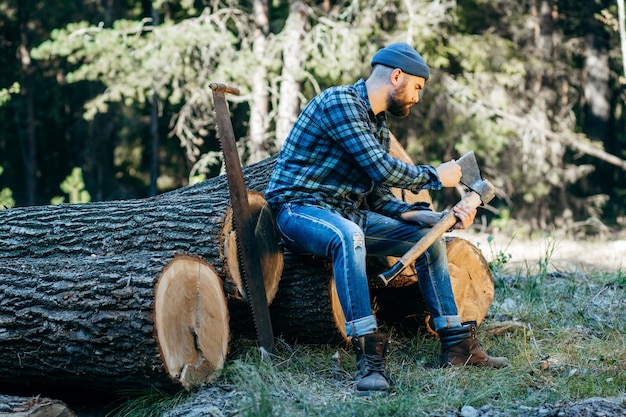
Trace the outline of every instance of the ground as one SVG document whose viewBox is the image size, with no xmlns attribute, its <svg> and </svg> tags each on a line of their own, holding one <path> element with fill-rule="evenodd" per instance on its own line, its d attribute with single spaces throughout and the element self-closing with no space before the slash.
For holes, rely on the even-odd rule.
<svg viewBox="0 0 626 417">
<path fill-rule="evenodd" d="M 503 255 L 509 258 L 507 268 L 524 270 L 535 267 L 541 262 L 545 261 L 549 270 L 564 271 L 626 271 L 626 235 L 601 236 L 593 239 L 577 240 L 570 238 L 549 237 L 532 239 L 477 233 L 466 233 L 463 237 L 480 247 L 488 261 L 492 261 Z M 520 408 L 515 415 L 521 417 L 550 417 L 554 416 L 579 417 L 626 416 L 626 397 L 613 399 L 591 398 L 571 404 L 562 405 L 558 404 L 532 408 Z M 487 406 L 477 410 L 470 407 L 457 414 L 464 417 L 503 417 L 510 414 L 510 410 L 504 413 Z"/>
<path fill-rule="evenodd" d="M 626 416 L 626 397 L 621 399 L 591 398 L 570 404 L 560 405 L 547 405 L 539 407 L 520 407 L 513 415 L 517 417 L 613 417 Z M 510 410 L 505 411 L 501 411 L 490 406 L 485 406 L 478 410 L 471 407 L 464 407 L 459 413 L 454 415 L 454 417 L 503 417 L 512 415 Z"/>
<path fill-rule="evenodd" d="M 595 270 L 612 271 L 626 271 L 626 233 L 599 236 L 583 240 L 555 235 L 548 235 L 541 237 L 530 238 L 500 234 L 490 234 L 468 231 L 470 232 L 454 232 L 458 236 L 468 240 L 478 246 L 487 260 L 492 261 L 497 257 L 504 255 L 510 257 L 507 267 L 524 271 L 528 268 L 535 268 L 539 262 L 547 261 L 548 269 L 566 272 L 590 272 Z"/>
<path fill-rule="evenodd" d="M 599 270 L 610 271 L 626 271 L 626 235 L 603 236 L 582 241 L 569 238 L 549 237 L 542 237 L 531 239 L 507 235 L 484 234 L 475 231 L 453 232 L 478 246 L 488 261 L 506 261 L 506 268 L 522 272 L 535 271 L 538 265 L 544 264 L 547 270 L 569 272 L 575 271 L 588 272 Z M 591 398 L 567 404 L 547 404 L 536 407 L 520 406 L 516 411 L 504 410 L 488 405 L 479 408 L 467 407 L 442 417 L 503 417 L 507 416 L 530 417 L 626 417 L 626 395 L 618 398 Z M 209 415 L 226 415 L 217 411 L 229 408 L 222 402 L 244 394 L 231 389 L 224 390 L 216 385 L 202 392 L 188 403 L 180 406 L 165 415 L 169 417 L 189 417 Z M 80 417 L 104 417 L 105 413 L 90 404 L 89 406 L 70 404 Z M 199 408 L 206 409 L 215 409 L 215 414 L 196 413 Z"/>
<path fill-rule="evenodd" d="M 487 405 L 477 409 L 468 406 L 456 413 L 438 417 L 551 417 L 621 417 L 626 416 L 626 396 L 622 398 L 591 398 L 568 404 L 556 404 L 537 407 L 519 407 L 516 411 L 503 410 Z M 239 394 L 231 392 L 223 392 L 219 387 L 213 387 L 202 391 L 194 400 L 177 408 L 172 412 L 166 413 L 164 417 L 196 417 L 229 415 L 216 410 L 225 409 L 222 398 Z M 215 410 L 215 414 L 211 414 L 211 410 Z"/>
</svg>

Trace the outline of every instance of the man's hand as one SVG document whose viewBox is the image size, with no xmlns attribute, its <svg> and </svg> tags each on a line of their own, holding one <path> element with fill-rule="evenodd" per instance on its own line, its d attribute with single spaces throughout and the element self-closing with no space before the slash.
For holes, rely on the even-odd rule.
<svg viewBox="0 0 626 417">
<path fill-rule="evenodd" d="M 477 209 L 463 205 L 455 205 L 452 209 L 455 214 L 455 216 L 458 220 L 456 224 L 454 225 L 453 229 L 466 229 L 470 227 L 473 223 L 475 217 L 477 213 Z"/>
<path fill-rule="evenodd" d="M 462 173 L 460 165 L 453 160 L 440 164 L 436 169 L 440 179 L 444 187 L 454 187 L 458 185 L 460 181 Z"/>
</svg>

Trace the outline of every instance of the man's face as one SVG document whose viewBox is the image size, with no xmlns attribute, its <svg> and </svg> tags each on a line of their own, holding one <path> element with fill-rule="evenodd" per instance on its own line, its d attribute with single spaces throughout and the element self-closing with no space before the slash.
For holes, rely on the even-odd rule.
<svg viewBox="0 0 626 417">
<path fill-rule="evenodd" d="M 410 109 L 414 104 L 418 103 L 420 99 L 419 94 L 423 88 L 425 83 L 425 79 L 421 77 L 418 77 L 403 73 L 398 85 L 389 94 L 387 98 L 387 111 L 392 115 L 396 117 L 403 118 L 409 115 Z"/>
</svg>

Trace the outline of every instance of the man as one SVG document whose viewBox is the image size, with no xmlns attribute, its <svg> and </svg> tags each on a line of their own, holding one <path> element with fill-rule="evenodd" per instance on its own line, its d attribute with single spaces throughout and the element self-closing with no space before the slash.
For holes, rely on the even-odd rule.
<svg viewBox="0 0 626 417">
<path fill-rule="evenodd" d="M 386 112 L 397 117 L 406 117 L 413 105 L 419 102 L 420 94 L 429 75 L 429 69 L 421 55 L 406 43 L 394 43 L 378 51 L 371 60 L 372 72 L 367 80 L 360 79 L 355 85 L 333 87 L 321 93 L 307 105 L 296 121 L 278 157 L 265 195 L 275 212 L 279 232 L 286 245 L 294 250 L 332 258 L 336 288 L 346 319 L 346 333 L 352 340 L 357 359 L 357 392 L 364 394 L 389 388 L 384 366 L 389 342 L 385 334 L 377 333 L 377 321 L 372 313 L 366 270 L 366 255 L 401 256 L 417 242 L 442 215 L 422 205 L 411 205 L 394 197 L 389 187 L 397 187 L 416 192 L 422 189 L 437 190 L 458 185 L 461 177 L 461 168 L 453 159 L 436 167 L 411 165 L 389 156 L 390 135 L 386 122 Z M 445 241 L 441 239 L 427 250 L 416 262 L 421 293 L 426 302 L 442 344 L 440 360 L 442 366 L 471 364 L 495 367 L 506 366 L 507 358 L 490 358 L 477 341 L 475 323 L 461 323 L 453 295 L 449 277 Z M 476 212 L 475 208 L 455 207 L 456 229 L 463 229 L 472 225 Z"/>
</svg>

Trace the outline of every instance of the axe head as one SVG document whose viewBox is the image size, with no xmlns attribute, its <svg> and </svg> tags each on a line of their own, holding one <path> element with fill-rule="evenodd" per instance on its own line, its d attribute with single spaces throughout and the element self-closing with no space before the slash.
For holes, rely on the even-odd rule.
<svg viewBox="0 0 626 417">
<path fill-rule="evenodd" d="M 485 204 L 492 200 L 495 195 L 495 189 L 490 182 L 481 178 L 481 174 L 475 156 L 474 151 L 469 151 L 458 159 L 456 162 L 461 166 L 462 174 L 460 182 L 471 190 L 479 194 L 483 204 Z"/>
</svg>

